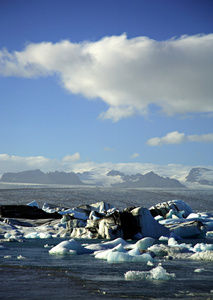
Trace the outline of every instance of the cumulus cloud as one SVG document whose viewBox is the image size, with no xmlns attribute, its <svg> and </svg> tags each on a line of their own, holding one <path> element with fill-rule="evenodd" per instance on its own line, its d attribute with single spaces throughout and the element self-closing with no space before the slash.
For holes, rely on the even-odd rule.
<svg viewBox="0 0 213 300">
<path fill-rule="evenodd" d="M 148 140 L 147 143 L 148 145 L 153 146 L 161 146 L 165 144 L 180 144 L 186 142 L 213 142 L 213 134 L 193 135 L 189 135 L 187 136 L 183 133 L 179 133 L 178 131 L 174 131 L 167 134 L 163 137 L 159 138 L 160 137 L 155 137 Z"/>
<path fill-rule="evenodd" d="M 46 171 L 50 171 L 54 169 L 60 169 L 61 165 L 58 161 L 54 159 L 50 159 L 43 156 L 39 156 L 35 157 L 36 156 L 24 157 L 16 156 L 5 154 L 0 154 L 0 157 L 1 175 L 6 172 L 19 172 L 27 170 L 40 169 L 45 169 Z"/>
<path fill-rule="evenodd" d="M 131 155 L 130 158 L 134 159 L 140 156 L 138 153 L 135 153 Z"/>
<path fill-rule="evenodd" d="M 62 161 L 67 162 L 74 162 L 80 160 L 80 155 L 78 152 L 72 155 L 66 155 L 62 160 Z"/>
<path fill-rule="evenodd" d="M 91 99 L 100 98 L 110 107 L 107 111 L 100 113 L 100 118 L 116 121 L 137 114 L 146 114 L 150 104 L 155 104 L 165 113 L 169 115 L 201 112 L 202 113 L 213 113 L 213 107 L 212 95 L 213 91 L 213 34 L 188 36 L 162 41 L 156 41 L 143 36 L 129 39 L 124 35 L 107 37 L 95 42 L 73 43 L 67 40 L 56 43 L 46 42 L 34 44 L 28 44 L 24 50 L 10 53 L 4 48 L 0 53 L 0 74 L 4 76 L 19 76 L 29 78 L 40 76 L 49 76 L 57 74 L 65 89 L 74 94 L 81 94 L 87 98 Z"/>
</svg>

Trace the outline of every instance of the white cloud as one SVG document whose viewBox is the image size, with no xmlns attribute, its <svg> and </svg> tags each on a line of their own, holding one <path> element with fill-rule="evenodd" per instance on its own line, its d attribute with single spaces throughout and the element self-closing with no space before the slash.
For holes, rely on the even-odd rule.
<svg viewBox="0 0 213 300">
<path fill-rule="evenodd" d="M 75 162 L 79 160 L 80 160 L 80 154 L 78 153 L 76 153 L 72 155 L 66 155 L 62 160 L 62 161 L 67 162 Z"/>
<path fill-rule="evenodd" d="M 187 136 L 183 133 L 179 133 L 178 131 L 174 131 L 167 134 L 163 137 L 159 138 L 160 137 L 155 137 L 148 140 L 147 143 L 148 145 L 153 146 L 160 146 L 166 144 L 180 144 L 186 142 L 213 142 L 213 134 L 194 135 L 189 135 Z"/>
<path fill-rule="evenodd" d="M 131 155 L 130 158 L 134 159 L 140 156 L 138 153 L 135 153 Z"/>
<path fill-rule="evenodd" d="M 11 53 L 4 49 L 0 53 L 0 73 L 4 76 L 16 76 L 29 78 L 39 76 L 49 76 L 57 74 L 65 89 L 75 94 L 81 94 L 89 99 L 98 98 L 103 100 L 109 107 L 108 111 L 100 113 L 100 118 L 116 121 L 137 114 L 146 114 L 150 104 L 155 104 L 167 115 L 194 113 L 213 113 L 213 107 L 212 95 L 213 91 L 213 34 L 205 35 L 183 36 L 177 39 L 172 39 L 164 41 L 156 41 L 143 36 L 129 39 L 124 35 L 118 36 L 105 37 L 97 42 L 72 43 L 66 40 L 54 44 L 50 42 L 44 42 L 36 44 L 30 44 L 21 52 L 15 51 Z"/>
</svg>

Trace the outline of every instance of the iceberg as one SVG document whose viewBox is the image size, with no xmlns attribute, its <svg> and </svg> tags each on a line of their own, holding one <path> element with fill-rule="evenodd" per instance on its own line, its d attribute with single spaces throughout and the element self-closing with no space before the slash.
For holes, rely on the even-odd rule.
<svg viewBox="0 0 213 300">
<path fill-rule="evenodd" d="M 84 248 L 81 244 L 77 242 L 73 239 L 71 239 L 67 241 L 63 241 L 54 247 L 50 250 L 49 251 L 50 254 L 62 255 L 67 254 L 83 254 L 90 253 L 92 252 L 88 249 Z"/>
<path fill-rule="evenodd" d="M 82 205 L 77 207 L 71 208 L 62 207 L 45 203 L 42 209 L 38 208 L 37 203 L 34 201 L 25 205 L 6 205 L 0 206 L 1 219 L 0 222 L 1 227 L 0 236 L 6 239 L 49 238 L 60 237 L 94 239 L 101 239 L 114 240 L 118 238 L 125 240 L 139 240 L 141 244 L 144 237 L 148 243 L 152 241 L 151 239 L 167 239 L 172 236 L 177 240 L 183 238 L 203 238 L 207 235 L 210 236 L 213 229 L 213 216 L 209 213 L 194 213 L 190 206 L 181 200 L 171 200 L 173 201 L 164 202 L 148 209 L 143 207 L 126 208 L 122 211 L 102 201 L 89 205 Z"/>
</svg>

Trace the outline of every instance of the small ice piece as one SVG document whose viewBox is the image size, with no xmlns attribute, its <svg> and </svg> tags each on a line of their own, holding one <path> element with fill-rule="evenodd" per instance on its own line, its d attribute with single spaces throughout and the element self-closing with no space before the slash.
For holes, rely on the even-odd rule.
<svg viewBox="0 0 213 300">
<path fill-rule="evenodd" d="M 51 245 L 45 244 L 44 247 L 45 248 L 51 248 L 55 246 Z"/>
<path fill-rule="evenodd" d="M 133 249 L 129 251 L 128 252 L 129 255 L 141 255 L 141 254 L 138 248 L 134 248 L 136 249 Z"/>
<path fill-rule="evenodd" d="M 193 251 L 196 252 L 200 252 L 209 250 L 213 250 L 213 244 L 206 244 L 202 243 L 198 243 L 194 246 Z"/>
<path fill-rule="evenodd" d="M 163 216 L 159 215 L 157 215 L 157 216 L 153 218 L 157 221 L 164 220 Z"/>
<path fill-rule="evenodd" d="M 194 213 L 190 213 L 187 217 L 186 219 L 196 219 L 200 217 L 199 214 L 192 212 Z"/>
<path fill-rule="evenodd" d="M 97 251 L 95 253 L 95 258 L 102 259 L 108 259 L 108 254 L 110 254 L 112 252 L 127 253 L 127 251 L 123 248 L 122 244 L 120 244 L 118 245 L 112 249 Z"/>
<path fill-rule="evenodd" d="M 69 239 L 71 240 L 61 242 L 50 250 L 49 249 L 49 254 L 57 254 L 61 255 L 68 254 L 80 254 L 91 253 L 91 251 L 85 248 L 79 243 L 74 240 L 75 239 Z"/>
<path fill-rule="evenodd" d="M 149 251 L 154 252 L 156 256 L 158 256 L 162 257 L 167 255 L 168 254 L 168 250 L 167 252 L 166 249 L 162 244 L 160 245 L 156 244 L 148 248 Z"/>
<path fill-rule="evenodd" d="M 26 257 L 24 257 L 21 255 L 17 256 L 17 259 L 22 260 L 26 259 Z"/>
<path fill-rule="evenodd" d="M 179 246 L 179 245 L 175 239 L 176 238 L 170 237 L 168 240 L 168 246 L 172 247 L 175 246 Z"/>
<path fill-rule="evenodd" d="M 160 265 L 158 265 L 158 266 L 149 271 L 129 271 L 124 274 L 125 279 L 128 280 L 163 280 L 165 281 L 173 279 L 176 277 L 174 273 L 167 273 L 165 269 Z"/>
<path fill-rule="evenodd" d="M 206 270 L 202 268 L 201 269 L 197 268 L 199 269 L 195 269 L 194 272 L 196 273 L 200 273 Z"/>
<path fill-rule="evenodd" d="M 111 249 L 106 250 L 97 251 L 94 253 L 95 257 L 95 258 L 100 259 L 105 259 L 106 260 L 108 255 L 111 251 Z"/>
<path fill-rule="evenodd" d="M 212 251 L 206 250 L 208 251 L 198 252 L 197 252 L 191 255 L 190 258 L 190 259 L 195 260 L 213 261 L 213 251 Z"/>
<path fill-rule="evenodd" d="M 42 232 L 41 231 L 38 235 L 39 238 L 42 239 L 51 239 L 52 237 L 52 235 L 48 233 Z"/>
<path fill-rule="evenodd" d="M 154 244 L 155 240 L 154 238 L 150 237 L 146 237 L 142 239 L 137 242 L 136 241 L 135 247 L 136 247 L 141 250 L 145 250 L 152 246 Z"/>
<path fill-rule="evenodd" d="M 118 252 L 114 252 L 110 251 L 107 256 L 107 261 L 111 263 L 129 262 L 137 262 L 146 263 L 149 261 L 154 261 L 154 258 L 148 253 L 147 253 L 140 255 L 129 255 L 128 253 Z"/>
<path fill-rule="evenodd" d="M 157 240 L 164 241 L 168 241 L 169 237 L 163 236 L 162 236 Z"/>
<path fill-rule="evenodd" d="M 31 232 L 29 233 L 25 235 L 24 234 L 24 238 L 29 239 L 34 239 L 39 238 L 38 233 L 36 232 Z"/>
<path fill-rule="evenodd" d="M 12 258 L 12 256 L 11 255 L 7 255 L 3 257 L 6 259 Z"/>
<path fill-rule="evenodd" d="M 158 280 L 167 280 L 174 279 L 176 277 L 174 273 L 170 273 L 170 274 L 166 272 L 166 270 L 160 265 L 159 265 L 155 268 L 154 268 L 150 271 L 151 279 Z"/>
<path fill-rule="evenodd" d="M 9 239 L 11 236 L 11 234 L 7 232 L 7 233 L 4 234 L 4 238 L 7 239 Z"/>
<path fill-rule="evenodd" d="M 206 237 L 213 237 L 213 231 L 209 231 L 206 233 Z"/>
</svg>

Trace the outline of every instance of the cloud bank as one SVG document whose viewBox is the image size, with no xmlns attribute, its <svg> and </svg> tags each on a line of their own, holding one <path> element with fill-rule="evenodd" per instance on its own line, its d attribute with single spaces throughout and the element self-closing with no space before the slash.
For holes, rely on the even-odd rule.
<svg viewBox="0 0 213 300">
<path fill-rule="evenodd" d="M 179 164 L 175 164 L 161 165 L 149 163 L 113 163 L 109 162 L 105 163 L 97 163 L 90 161 L 86 162 L 82 162 L 72 161 L 66 158 L 69 156 L 65 156 L 61 161 L 55 159 L 51 159 L 41 156 L 33 157 L 35 156 L 27 157 L 13 156 L 6 154 L 0 154 L 0 164 L 1 168 L 0 173 L 0 178 L 4 173 L 13 172 L 22 172 L 22 171 L 39 169 L 44 172 L 48 172 L 59 171 L 81 173 L 85 172 L 89 172 L 91 179 L 91 184 L 102 181 L 107 183 L 107 181 L 112 181 L 106 174 L 111 170 L 116 170 L 128 175 L 140 173 L 145 174 L 151 171 L 153 171 L 159 175 L 168 177 L 184 181 L 189 172 L 193 167 Z M 206 168 L 213 169 L 213 166 L 203 166 Z M 116 181 L 116 177 L 112 180 Z"/>
<path fill-rule="evenodd" d="M 13 76 L 29 78 L 35 78 L 41 76 L 50 76 L 57 75 L 64 88 L 74 94 L 80 94 L 89 99 L 100 99 L 108 105 L 109 109 L 100 113 L 99 118 L 116 121 L 138 114 L 143 115 L 148 113 L 149 106 L 153 104 L 160 108 L 160 110 L 168 115 L 194 113 L 213 113 L 213 103 L 212 99 L 213 89 L 213 34 L 188 36 L 162 41 L 156 41 L 143 36 L 129 39 L 124 35 L 107 37 L 95 42 L 73 43 L 67 40 L 56 43 L 46 42 L 34 44 L 28 44 L 23 51 L 9 53 L 6 49 L 0 50 L 0 75 L 5 76 Z"/>
<path fill-rule="evenodd" d="M 163 137 L 159 138 L 160 137 L 155 137 L 148 140 L 147 143 L 148 145 L 153 146 L 161 146 L 165 144 L 180 144 L 186 142 L 213 142 L 213 133 L 200 135 L 189 135 L 187 136 L 183 133 L 179 133 L 178 131 L 174 131 L 167 134 Z"/>
</svg>

